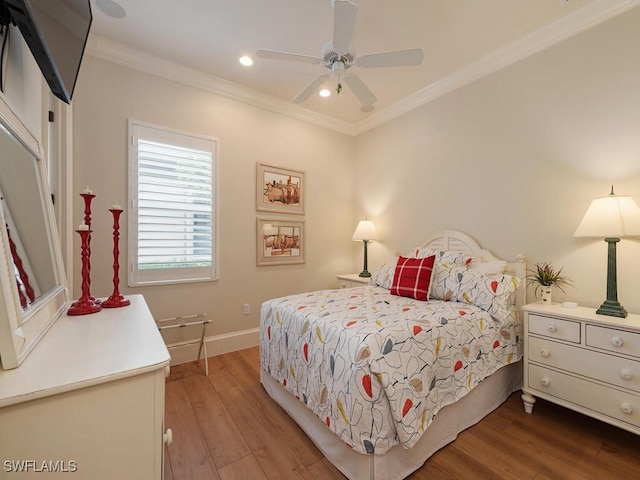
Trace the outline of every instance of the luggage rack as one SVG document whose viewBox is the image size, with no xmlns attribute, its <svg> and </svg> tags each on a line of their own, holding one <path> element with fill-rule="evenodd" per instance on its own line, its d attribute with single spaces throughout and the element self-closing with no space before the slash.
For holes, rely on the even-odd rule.
<svg viewBox="0 0 640 480">
<path fill-rule="evenodd" d="M 179 342 L 171 345 L 167 344 L 167 348 L 170 350 L 174 348 L 182 347 L 192 345 L 199 344 L 198 355 L 196 361 L 200 360 L 201 353 L 204 353 L 205 375 L 208 375 L 208 361 L 205 338 L 207 326 L 213 321 L 207 317 L 207 314 L 194 314 L 196 315 L 180 316 L 159 320 L 156 322 L 160 332 L 174 328 L 183 328 L 193 326 L 200 325 L 201 329 L 200 339 L 194 340 L 190 340 L 183 342 Z"/>
</svg>

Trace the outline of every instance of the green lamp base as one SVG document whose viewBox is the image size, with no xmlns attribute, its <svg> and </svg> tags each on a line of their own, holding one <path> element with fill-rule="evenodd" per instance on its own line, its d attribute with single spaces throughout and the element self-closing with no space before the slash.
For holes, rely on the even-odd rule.
<svg viewBox="0 0 640 480">
<path fill-rule="evenodd" d="M 626 318 L 628 314 L 622 305 L 618 301 L 605 300 L 595 313 L 605 315 L 612 316 L 622 318 Z"/>
<path fill-rule="evenodd" d="M 622 318 L 626 318 L 628 314 L 618 301 L 617 290 L 617 272 L 616 245 L 621 239 L 614 237 L 609 237 L 604 239 L 608 246 L 607 279 L 607 298 L 595 313 Z"/>
<path fill-rule="evenodd" d="M 363 240 L 364 246 L 364 266 L 363 270 L 359 275 L 359 277 L 363 277 L 366 278 L 371 277 L 371 273 L 368 271 L 367 262 L 367 250 L 368 240 Z"/>
</svg>

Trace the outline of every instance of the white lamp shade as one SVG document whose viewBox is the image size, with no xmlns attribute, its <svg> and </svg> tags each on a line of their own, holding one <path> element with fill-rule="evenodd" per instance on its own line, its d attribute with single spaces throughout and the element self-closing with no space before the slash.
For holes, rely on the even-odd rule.
<svg viewBox="0 0 640 480">
<path fill-rule="evenodd" d="M 357 227 L 353 235 L 352 240 L 355 241 L 377 241 L 378 237 L 373 222 L 366 220 L 359 222 Z"/>
<path fill-rule="evenodd" d="M 640 209 L 631 196 L 619 196 L 611 194 L 606 197 L 594 199 L 574 233 L 575 237 L 619 238 L 633 236 L 640 236 Z"/>
</svg>

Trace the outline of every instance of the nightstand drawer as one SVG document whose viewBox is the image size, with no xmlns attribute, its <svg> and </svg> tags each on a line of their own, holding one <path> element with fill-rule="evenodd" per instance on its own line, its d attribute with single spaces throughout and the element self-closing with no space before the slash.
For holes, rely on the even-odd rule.
<svg viewBox="0 0 640 480">
<path fill-rule="evenodd" d="M 581 324 L 577 322 L 534 314 L 528 314 L 528 329 L 529 333 L 559 339 L 576 343 L 580 343 L 580 328 Z"/>
<path fill-rule="evenodd" d="M 588 324 L 586 326 L 586 345 L 606 350 L 617 353 L 633 356 L 640 358 L 640 333 L 637 333 L 605 327 Z"/>
<path fill-rule="evenodd" d="M 582 348 L 560 343 L 538 337 L 528 337 L 528 355 L 529 361 L 539 363 L 590 378 L 635 391 L 640 393 L 640 362 L 620 357 L 588 350 Z"/>
<path fill-rule="evenodd" d="M 538 391 L 591 410 L 596 414 L 602 414 L 634 427 L 636 432 L 640 424 L 640 396 L 630 394 L 608 387 L 597 384 L 535 365 L 529 365 L 529 375 L 528 386 Z"/>
</svg>

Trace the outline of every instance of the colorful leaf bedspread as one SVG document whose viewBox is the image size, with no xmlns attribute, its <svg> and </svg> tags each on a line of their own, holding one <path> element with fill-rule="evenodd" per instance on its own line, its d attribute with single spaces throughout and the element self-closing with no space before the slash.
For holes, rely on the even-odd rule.
<svg viewBox="0 0 640 480">
<path fill-rule="evenodd" d="M 459 302 L 432 301 L 426 302 L 391 295 L 388 290 L 379 287 L 367 286 L 350 289 L 326 290 L 274 299 L 263 303 L 261 311 L 261 367 L 324 421 L 328 427 L 357 452 L 382 454 L 398 443 L 409 449 L 416 443 L 441 408 L 458 400 L 496 370 L 521 358 L 520 325 L 513 310 L 508 319 L 495 319 L 479 308 Z"/>
</svg>

